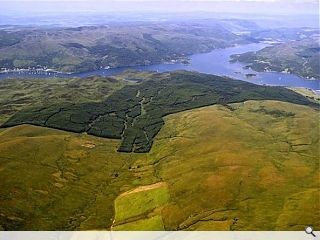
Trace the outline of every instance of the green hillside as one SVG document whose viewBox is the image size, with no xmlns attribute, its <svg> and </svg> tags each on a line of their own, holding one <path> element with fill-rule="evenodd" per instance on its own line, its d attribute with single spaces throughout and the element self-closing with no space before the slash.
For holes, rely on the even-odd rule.
<svg viewBox="0 0 320 240">
<path fill-rule="evenodd" d="M 170 114 L 195 108 L 216 104 L 224 104 L 254 100 L 277 100 L 306 105 L 317 105 L 301 95 L 290 90 L 280 87 L 259 86 L 249 83 L 216 76 L 190 72 L 172 72 L 174 73 L 154 74 L 150 80 L 134 85 L 128 85 L 115 92 L 101 102 L 67 103 L 63 103 L 27 108 L 16 113 L 6 122 L 1 127 L 6 127 L 24 124 L 31 124 L 81 133 L 85 132 L 91 135 L 109 138 L 122 139 L 122 143 L 118 150 L 122 152 L 149 152 L 154 138 L 164 124 L 163 117 Z"/>
<path fill-rule="evenodd" d="M 157 136 L 150 152 L 141 154 L 116 152 L 121 141 L 27 125 L 18 126 L 0 130 L 0 228 L 4 230 L 106 230 L 111 228 L 117 230 L 303 230 L 306 225 L 313 225 L 316 231 L 320 229 L 319 202 L 319 134 L 316 130 L 319 126 L 319 111 L 306 106 L 276 101 L 248 101 L 227 106 L 217 105 L 182 112 L 165 117 L 165 124 Z"/>
</svg>

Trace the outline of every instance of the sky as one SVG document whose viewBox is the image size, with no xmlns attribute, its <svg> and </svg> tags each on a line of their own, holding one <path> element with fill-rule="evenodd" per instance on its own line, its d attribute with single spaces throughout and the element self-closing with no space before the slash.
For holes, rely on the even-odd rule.
<svg viewBox="0 0 320 240">
<path fill-rule="evenodd" d="M 295 15 L 318 15 L 319 4 L 319 0 L 223 0 L 161 0 L 76 0 L 0 0 L 2 10 L 0 14 L 7 14 L 17 12 L 22 13 L 27 15 L 36 13 L 47 12 L 63 13 L 68 12 L 123 12 L 165 12 L 169 13 L 182 12 L 193 12 L 234 13 L 246 14 Z"/>
</svg>

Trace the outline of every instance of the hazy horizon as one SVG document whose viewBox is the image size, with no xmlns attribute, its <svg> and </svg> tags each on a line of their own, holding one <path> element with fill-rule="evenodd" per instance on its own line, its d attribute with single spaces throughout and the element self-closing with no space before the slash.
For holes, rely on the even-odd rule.
<svg viewBox="0 0 320 240">
<path fill-rule="evenodd" d="M 188 0 L 166 0 L 162 1 L 156 0 L 115 0 L 107 1 L 95 0 L 91 1 L 85 0 L 71 0 L 67 1 L 57 0 L 0 0 L 2 10 L 0 14 L 0 25 L 40 25 L 70 26 L 101 25 L 113 22 L 154 21 L 186 21 L 193 20 L 235 18 L 244 19 L 254 19 L 257 24 L 267 28 L 290 27 L 319 27 L 319 15 L 318 11 L 319 5 L 319 1 L 309 0 L 292 1 L 286 0 L 229 0 L 225 1 L 217 0 L 206 0 L 202 1 Z"/>
<path fill-rule="evenodd" d="M 318 15 L 319 2 L 312 0 L 288 1 L 290 0 L 229 0 L 225 1 L 217 0 L 206 0 L 202 1 L 190 0 L 166 0 L 162 1 L 156 0 L 115 0 L 107 1 L 95 0 L 91 1 L 83 0 L 71 0 L 67 1 L 57 0 L 1 0 L 2 15 L 16 13 L 27 16 L 37 13 L 103 13 L 126 12 L 133 12 L 137 13 L 152 12 L 180 13 L 191 12 L 226 13 L 275 15 Z"/>
</svg>

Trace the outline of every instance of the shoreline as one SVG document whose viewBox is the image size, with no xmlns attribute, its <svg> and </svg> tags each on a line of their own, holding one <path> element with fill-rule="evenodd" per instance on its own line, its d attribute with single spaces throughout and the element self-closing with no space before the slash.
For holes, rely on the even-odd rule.
<svg viewBox="0 0 320 240">
<path fill-rule="evenodd" d="M 224 59 L 227 55 L 228 59 L 236 52 L 246 52 L 252 49 L 256 50 L 261 47 L 264 48 L 263 43 L 254 44 L 239 44 L 226 48 L 213 49 L 212 51 L 205 53 L 201 53 L 185 56 L 177 61 L 177 57 L 170 62 L 164 60 L 160 63 L 122 67 L 114 67 L 104 68 L 92 71 L 80 72 L 63 72 L 48 68 L 4 70 L 0 72 L 0 79 L 19 78 L 52 78 L 56 77 L 67 78 L 79 77 L 82 78 L 92 76 L 109 76 L 118 74 L 128 70 L 152 72 L 169 72 L 179 70 L 194 71 L 221 76 L 227 76 L 236 79 L 249 82 L 260 85 L 267 85 L 289 87 L 301 87 L 320 91 L 319 84 L 317 79 L 313 80 L 301 77 L 295 74 L 271 71 L 264 71 L 260 72 L 252 70 L 246 71 L 244 63 L 239 62 L 233 63 Z M 255 77 L 246 78 L 246 74 L 256 74 Z M 214 61 L 214 60 L 221 63 L 211 65 L 210 62 Z M 188 64 L 185 63 L 181 60 L 185 60 L 188 59 Z M 219 69 L 226 69 L 221 72 Z M 219 59 L 220 55 L 223 59 Z"/>
</svg>

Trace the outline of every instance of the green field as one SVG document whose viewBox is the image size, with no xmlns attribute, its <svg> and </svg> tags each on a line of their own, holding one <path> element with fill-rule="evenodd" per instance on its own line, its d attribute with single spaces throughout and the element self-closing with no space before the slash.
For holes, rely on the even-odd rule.
<svg viewBox="0 0 320 240">
<path fill-rule="evenodd" d="M 167 203 L 169 199 L 169 195 L 167 187 L 164 183 L 157 183 L 152 185 L 142 186 L 126 193 L 121 194 L 115 201 L 115 219 L 112 228 L 114 230 L 142 230 L 140 229 L 149 230 L 164 230 L 164 228 L 161 213 L 163 206 Z"/>
<path fill-rule="evenodd" d="M 119 231 L 141 231 L 142 228 L 145 231 L 161 231 L 165 230 L 163 224 L 163 222 L 161 216 L 157 215 L 152 217 L 127 223 L 125 224 L 116 226 L 112 228 L 112 230 Z"/>
<path fill-rule="evenodd" d="M 167 187 L 165 186 L 160 187 L 148 190 L 143 190 L 138 192 L 130 193 L 126 195 L 122 195 L 117 198 L 115 202 L 115 221 L 120 222 L 127 219 L 141 215 L 146 214 L 150 211 L 155 209 L 155 208 L 159 207 L 167 202 L 169 197 L 168 196 Z M 130 206 L 130 208 L 127 207 Z"/>
<path fill-rule="evenodd" d="M 276 101 L 246 101 L 236 104 L 211 106 L 182 112 L 165 117 L 165 124 L 156 137 L 150 152 L 141 154 L 116 152 L 121 141 L 27 125 L 1 129 L 0 136 L 0 228 L 7 230 L 99 230 L 112 228 L 118 230 L 303 230 L 305 225 L 313 225 L 316 230 L 320 230 L 319 201 L 319 111 L 308 106 Z M 163 184 L 151 189 L 147 187 L 159 183 Z"/>
</svg>

